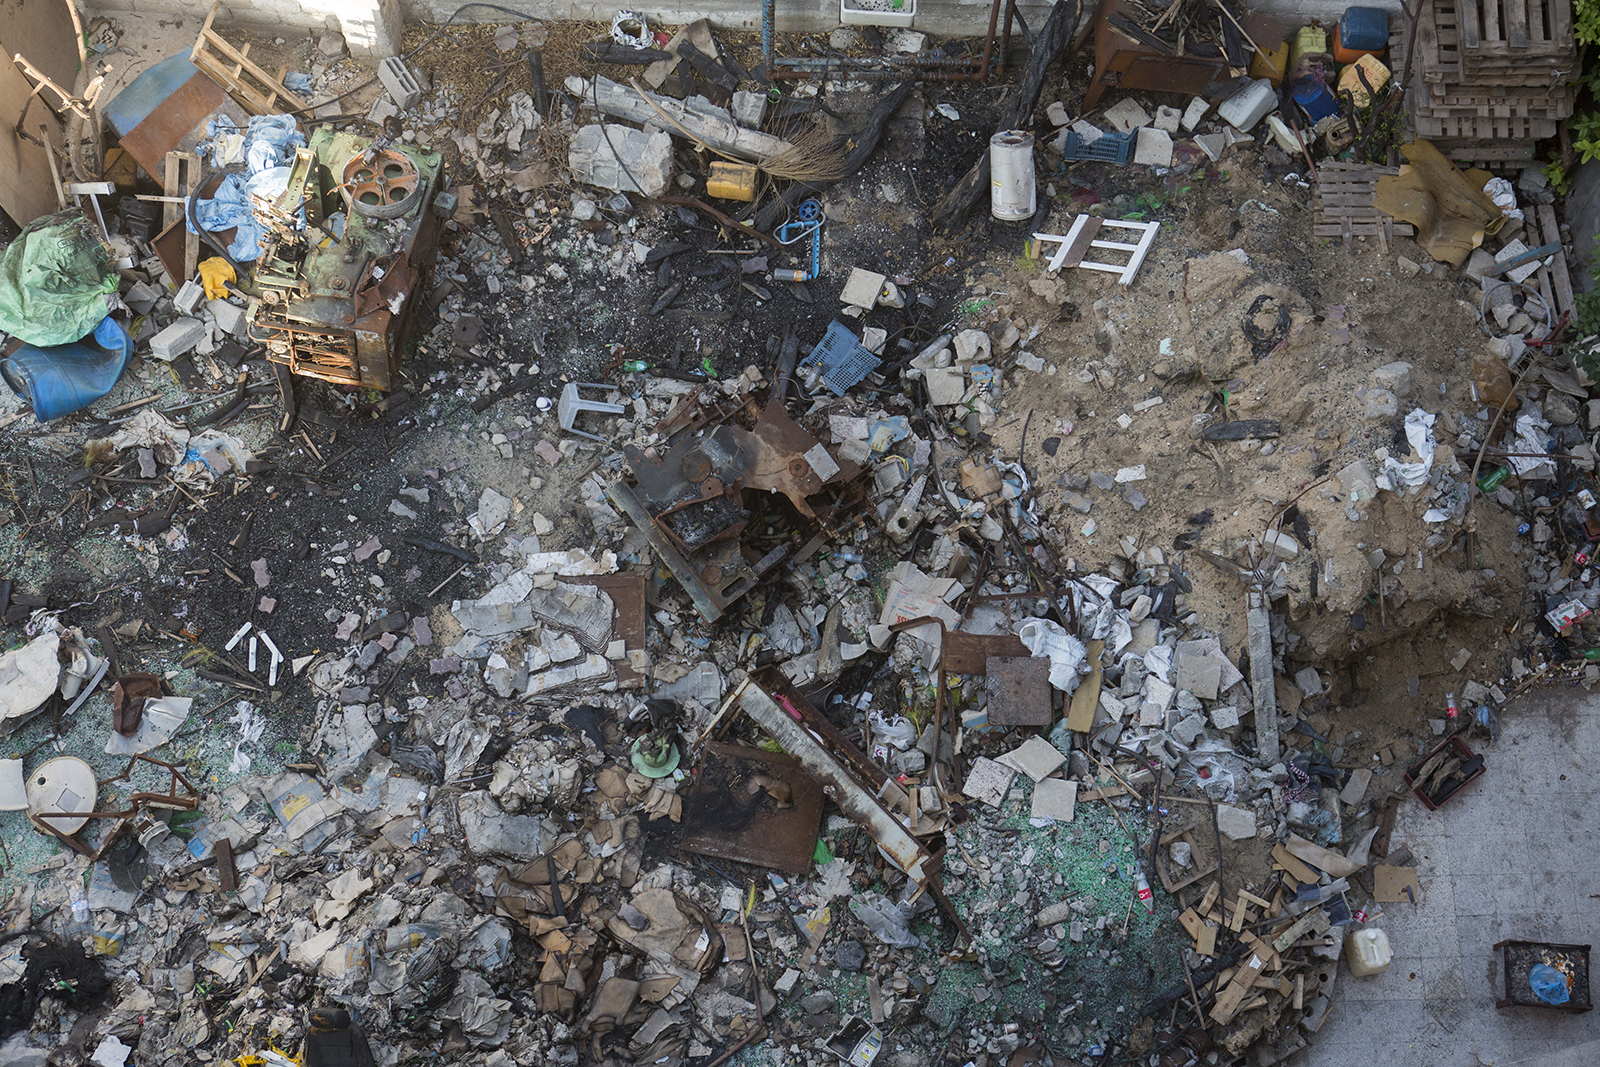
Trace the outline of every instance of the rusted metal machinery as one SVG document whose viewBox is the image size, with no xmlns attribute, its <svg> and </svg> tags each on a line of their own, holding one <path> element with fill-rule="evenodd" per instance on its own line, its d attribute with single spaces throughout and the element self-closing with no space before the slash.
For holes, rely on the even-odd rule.
<svg viewBox="0 0 1600 1067">
<path fill-rule="evenodd" d="M 441 214 L 450 206 L 439 196 L 445 173 L 439 153 L 385 138 L 376 141 L 322 127 L 313 134 L 309 147 L 298 151 L 285 192 L 270 202 L 259 199 L 252 206 L 267 230 L 255 272 L 244 288 L 257 298 L 250 335 L 266 346 L 269 361 L 286 365 L 292 373 L 336 383 L 390 391 L 398 382 L 398 365 L 419 300 L 415 299 L 435 254 Z M 339 212 L 345 213 L 342 229 L 337 226 Z"/>
</svg>

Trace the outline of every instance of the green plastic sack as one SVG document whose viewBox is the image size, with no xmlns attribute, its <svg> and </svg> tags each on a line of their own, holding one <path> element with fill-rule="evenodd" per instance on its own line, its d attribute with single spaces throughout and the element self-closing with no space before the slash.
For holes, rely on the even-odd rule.
<svg viewBox="0 0 1600 1067">
<path fill-rule="evenodd" d="M 109 311 L 106 296 L 117 291 L 119 279 L 99 235 L 78 211 L 67 211 L 39 218 L 28 224 L 0 258 L 0 329 L 40 348 L 76 342 L 90 333 Z"/>
</svg>

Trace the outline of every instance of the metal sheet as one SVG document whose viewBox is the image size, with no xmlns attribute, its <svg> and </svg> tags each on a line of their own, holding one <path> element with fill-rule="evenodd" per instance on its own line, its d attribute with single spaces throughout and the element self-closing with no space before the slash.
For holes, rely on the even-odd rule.
<svg viewBox="0 0 1600 1067">
<path fill-rule="evenodd" d="M 147 173 L 159 182 L 164 172 L 164 161 L 167 153 L 180 148 L 187 139 L 189 148 L 199 139 L 192 136 L 205 120 L 227 104 L 228 99 L 223 89 L 207 75 L 196 72 L 118 142 Z"/>
<path fill-rule="evenodd" d="M 795 757 L 737 745 L 708 742 L 683 812 L 684 833 L 679 843 L 686 851 L 804 875 L 809 870 L 815 849 L 823 804 L 822 788 Z M 759 780 L 762 776 L 788 789 L 788 803 L 778 801 Z"/>
<path fill-rule="evenodd" d="M 1019 657 L 991 657 L 987 662 L 987 711 L 989 724 L 1005 726 L 1048 726 L 1053 722 L 1052 689 L 1049 680 L 1050 660 L 1042 657 L 1023 656 Z"/>
<path fill-rule="evenodd" d="M 1029 655 L 1027 648 L 1015 635 L 1007 634 L 983 635 L 969 634 L 958 631 L 948 631 L 943 634 L 940 665 L 945 670 L 953 673 L 986 674 L 988 661 L 996 657 L 1024 657 Z"/>
</svg>

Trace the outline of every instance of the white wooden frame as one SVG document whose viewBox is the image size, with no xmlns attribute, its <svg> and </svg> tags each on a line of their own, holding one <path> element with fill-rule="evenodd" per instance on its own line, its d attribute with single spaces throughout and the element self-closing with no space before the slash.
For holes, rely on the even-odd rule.
<svg viewBox="0 0 1600 1067">
<path fill-rule="evenodd" d="M 1145 222 L 1111 219 L 1102 219 L 1099 226 L 1143 231 L 1136 244 L 1095 239 L 1089 242 L 1089 247 L 1130 253 L 1130 260 L 1125 264 L 1092 262 L 1085 259 L 1075 266 L 1117 274 L 1119 283 L 1123 285 L 1131 284 L 1161 227 L 1159 221 Z M 1091 216 L 1086 213 L 1076 217 L 1070 230 L 1066 236 L 1037 233 L 1033 237 L 1043 242 L 1060 242 L 1060 247 L 1046 265 L 1050 272 L 1058 272 Z"/>
</svg>

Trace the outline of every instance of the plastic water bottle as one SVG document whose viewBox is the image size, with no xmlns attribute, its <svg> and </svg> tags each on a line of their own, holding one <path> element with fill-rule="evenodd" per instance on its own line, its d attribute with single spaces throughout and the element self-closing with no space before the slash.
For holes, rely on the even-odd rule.
<svg viewBox="0 0 1600 1067">
<path fill-rule="evenodd" d="M 1457 698 L 1455 692 L 1447 693 L 1446 699 L 1447 709 L 1446 714 L 1447 720 L 1453 721 L 1457 719 L 1459 715 L 1459 708 Z"/>
<path fill-rule="evenodd" d="M 1135 885 L 1138 898 L 1145 906 L 1148 914 L 1154 914 L 1153 892 L 1142 870 L 1141 868 L 1136 872 Z"/>
</svg>

